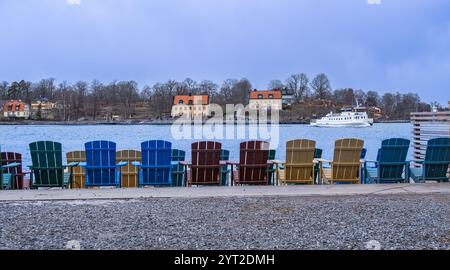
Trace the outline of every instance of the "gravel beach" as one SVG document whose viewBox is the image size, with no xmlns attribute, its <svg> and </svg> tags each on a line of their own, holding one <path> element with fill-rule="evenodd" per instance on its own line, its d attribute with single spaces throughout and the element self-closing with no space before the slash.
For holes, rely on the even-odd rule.
<svg viewBox="0 0 450 270">
<path fill-rule="evenodd" d="M 159 198 L 124 200 L 49 201 L 37 202 L 0 202 L 0 249 L 66 249 L 68 241 L 75 240 L 79 242 L 82 249 L 258 249 L 367 249 L 369 240 L 374 248 L 391 249 L 450 249 L 450 194 L 429 194 L 427 195 L 372 195 L 338 196 L 242 197 L 222 198 Z"/>
</svg>

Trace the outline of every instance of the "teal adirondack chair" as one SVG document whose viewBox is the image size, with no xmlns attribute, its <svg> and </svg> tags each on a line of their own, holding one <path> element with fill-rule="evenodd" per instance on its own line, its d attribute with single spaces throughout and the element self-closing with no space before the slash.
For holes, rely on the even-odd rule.
<svg viewBox="0 0 450 270">
<path fill-rule="evenodd" d="M 228 165 L 222 165 L 221 168 L 221 185 L 224 186 L 228 186 L 228 176 L 230 173 L 230 169 L 229 171 Z M 228 161 L 229 159 L 229 150 L 226 150 L 222 149 L 221 152 L 221 156 L 220 160 L 223 161 Z"/>
<path fill-rule="evenodd" d="M 185 173 L 184 166 L 178 163 L 179 164 L 172 165 L 172 176 L 173 186 L 178 187 L 180 187 L 185 186 L 184 179 L 185 179 L 184 174 Z M 186 152 L 181 150 L 176 149 L 172 149 L 171 158 L 171 162 L 176 162 L 185 161 L 185 158 Z"/>
<path fill-rule="evenodd" d="M 414 162 L 422 164 L 421 168 L 410 168 L 410 177 L 417 183 L 424 183 L 426 180 L 442 182 L 448 182 L 449 180 L 447 174 L 450 162 L 450 137 L 442 137 L 429 140 L 427 146 L 425 157 L 424 161 L 416 161 Z"/>
<path fill-rule="evenodd" d="M 29 167 L 32 173 L 31 174 L 30 184 L 31 188 L 47 187 L 48 188 L 54 187 L 69 188 L 71 184 L 73 167 L 78 166 L 77 162 L 69 163 L 71 164 L 64 165 L 62 159 L 62 147 L 61 143 L 49 141 L 40 141 L 29 144 L 32 161 L 32 166 Z M 68 173 L 64 172 L 65 168 L 69 168 Z"/>
<path fill-rule="evenodd" d="M 408 173 L 407 169 L 409 163 L 406 159 L 410 144 L 410 140 L 398 138 L 392 138 L 383 141 L 381 147 L 378 152 L 378 156 L 376 161 L 366 160 L 364 166 L 365 176 L 368 183 L 389 184 L 387 183 L 404 183 L 408 177 Z M 373 167 L 368 166 L 369 163 L 374 163 Z"/>
<path fill-rule="evenodd" d="M 272 165 L 270 165 L 267 171 L 268 175 L 268 178 L 269 184 L 274 185 L 276 180 L 275 181 L 274 177 L 276 174 L 276 165 L 274 164 Z M 276 158 L 276 150 L 272 149 L 273 150 L 269 150 L 268 160 L 275 160 Z"/>
<path fill-rule="evenodd" d="M 318 162 L 314 167 L 314 175 L 315 175 L 314 179 L 318 182 L 319 181 L 318 177 L 319 178 L 320 169 L 320 165 Z M 318 148 L 315 148 L 314 155 L 314 159 L 320 159 L 322 158 L 322 154 L 323 150 Z"/>
<path fill-rule="evenodd" d="M 13 183 L 14 175 L 10 173 L 4 173 L 4 171 L 10 168 L 12 168 L 20 166 L 20 164 L 18 163 L 11 163 L 6 165 L 2 165 L 2 158 L 0 154 L 0 190 L 7 189 L 12 189 L 13 187 Z M 1 153 L 1 149 L 0 151 Z"/>
</svg>

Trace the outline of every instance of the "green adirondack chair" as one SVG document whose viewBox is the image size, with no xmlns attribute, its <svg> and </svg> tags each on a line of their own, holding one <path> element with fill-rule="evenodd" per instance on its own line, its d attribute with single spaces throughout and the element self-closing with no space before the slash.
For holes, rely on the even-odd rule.
<svg viewBox="0 0 450 270">
<path fill-rule="evenodd" d="M 185 179 L 184 175 L 185 173 L 184 166 L 178 163 L 179 164 L 173 165 L 172 172 L 172 178 L 173 186 L 178 187 L 180 187 L 185 186 L 184 179 Z M 180 150 L 176 149 L 172 149 L 171 156 L 171 161 L 173 162 L 178 161 L 185 161 L 185 155 L 186 155 L 185 151 Z"/>
<path fill-rule="evenodd" d="M 64 165 L 62 159 L 62 147 L 61 143 L 49 141 L 40 141 L 29 144 L 32 161 L 32 166 L 29 167 L 32 173 L 31 174 L 30 184 L 31 188 L 36 188 L 43 187 L 50 188 L 55 187 L 68 188 L 71 184 L 73 167 L 78 166 L 77 162 L 69 163 L 71 164 Z M 69 168 L 69 173 L 64 172 L 65 168 Z"/>
<path fill-rule="evenodd" d="M 223 186 L 227 186 L 229 185 L 228 180 L 228 175 L 230 174 L 230 170 L 228 169 L 228 165 L 222 165 L 221 168 L 221 185 Z M 221 156 L 220 160 L 223 161 L 228 161 L 229 159 L 229 150 L 226 150 L 222 149 L 221 152 Z"/>
<path fill-rule="evenodd" d="M 21 165 L 18 163 L 12 163 L 5 165 L 3 165 L 2 158 L 0 154 L 0 190 L 7 189 L 12 189 L 13 187 L 13 183 L 14 175 L 11 173 L 5 173 L 5 171 L 11 168 L 17 167 Z M 1 150 L 0 148 L 0 152 L 1 154 Z"/>
<path fill-rule="evenodd" d="M 406 159 L 410 144 L 410 140 L 398 138 L 392 138 L 383 141 L 380 149 L 378 153 L 378 157 L 376 161 L 366 160 L 364 166 L 365 175 L 368 183 L 388 184 L 389 183 L 404 183 L 407 178 L 408 180 L 408 170 L 407 170 L 409 162 L 406 161 Z M 371 167 L 367 166 L 368 163 L 372 163 L 376 166 Z"/>
<path fill-rule="evenodd" d="M 414 182 L 419 183 L 424 183 L 426 180 L 442 182 L 448 182 L 449 180 L 447 174 L 450 162 L 450 137 L 442 137 L 429 140 L 427 146 L 425 157 L 424 161 L 413 161 L 420 164 L 421 164 L 421 168 L 410 168 L 410 176 Z"/>
</svg>

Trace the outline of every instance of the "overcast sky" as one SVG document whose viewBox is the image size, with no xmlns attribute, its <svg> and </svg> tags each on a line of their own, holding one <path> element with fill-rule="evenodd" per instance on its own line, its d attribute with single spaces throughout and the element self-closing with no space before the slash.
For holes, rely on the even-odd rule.
<svg viewBox="0 0 450 270">
<path fill-rule="evenodd" d="M 219 83 L 228 78 L 248 78 L 255 88 L 265 89 L 271 79 L 286 79 L 290 74 L 304 72 L 311 77 L 320 72 L 326 73 L 330 78 L 333 88 L 348 87 L 366 90 L 416 92 L 427 102 L 435 100 L 445 105 L 450 98 L 450 0 L 157 0 L 0 0 L 0 81 L 25 79 L 33 81 L 49 77 L 70 81 L 99 79 L 105 82 L 116 80 L 136 80 L 141 86 L 171 79 L 182 80 L 187 77 L 197 80 L 209 79 Z"/>
</svg>

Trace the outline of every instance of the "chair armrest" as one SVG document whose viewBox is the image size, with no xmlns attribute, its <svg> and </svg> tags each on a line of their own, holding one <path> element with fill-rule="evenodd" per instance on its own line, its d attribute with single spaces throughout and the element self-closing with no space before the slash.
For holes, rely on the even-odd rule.
<svg viewBox="0 0 450 270">
<path fill-rule="evenodd" d="M 135 166 L 136 167 L 140 167 L 141 165 L 141 163 L 137 161 L 133 161 L 132 163 L 131 161 L 131 165 Z"/>
<path fill-rule="evenodd" d="M 79 165 L 79 162 L 72 162 L 66 165 L 63 165 L 63 167 L 75 167 Z"/>
<path fill-rule="evenodd" d="M 223 166 L 227 166 L 228 165 L 228 161 L 224 160 L 222 160 L 218 163 Z"/>
<path fill-rule="evenodd" d="M 333 161 L 320 158 L 321 159 L 314 159 L 320 163 L 329 163 L 329 164 L 333 163 Z"/>
<path fill-rule="evenodd" d="M 20 163 L 12 163 L 2 166 L 1 167 L 5 169 L 8 168 L 12 168 L 17 167 L 21 165 Z"/>
<path fill-rule="evenodd" d="M 179 164 L 185 166 L 189 165 L 191 164 L 187 161 L 179 161 Z"/>
<path fill-rule="evenodd" d="M 128 163 L 128 162 L 123 161 L 116 164 L 118 165 L 115 166 L 119 167 L 123 167 L 129 164 Z"/>
<path fill-rule="evenodd" d="M 271 160 L 270 162 L 274 164 L 281 164 L 281 165 L 286 163 L 279 160 Z"/>
</svg>

